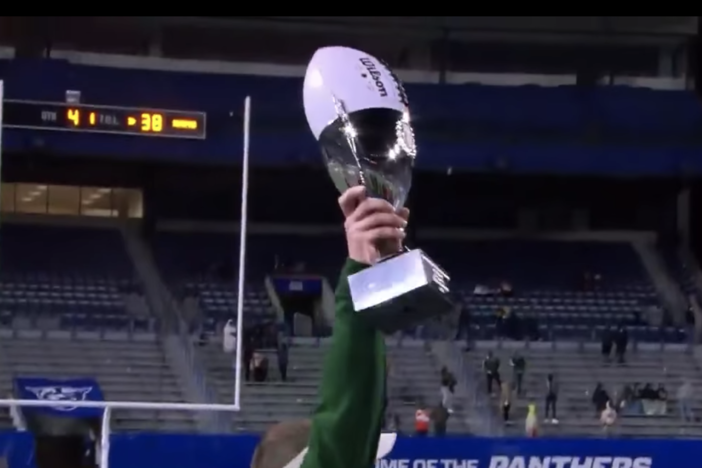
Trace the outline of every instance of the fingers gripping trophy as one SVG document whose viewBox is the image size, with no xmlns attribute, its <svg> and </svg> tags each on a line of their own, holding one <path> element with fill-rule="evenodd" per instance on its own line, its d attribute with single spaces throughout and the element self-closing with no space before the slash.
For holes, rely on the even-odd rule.
<svg viewBox="0 0 702 468">
<path fill-rule="evenodd" d="M 330 47 L 317 50 L 308 67 L 303 88 L 305 111 L 310 128 L 318 141 L 331 178 L 341 193 L 339 204 L 344 217 L 348 257 L 342 269 L 335 293 L 335 315 L 331 344 L 325 351 L 325 360 L 319 392 L 320 403 L 311 420 L 280 423 L 270 429 L 259 442 L 251 464 L 252 468 L 371 468 L 376 460 L 390 453 L 396 441 L 396 434 L 380 434 L 385 406 L 386 364 L 385 335 L 452 310 L 446 273 L 420 250 L 402 251 L 409 212 L 404 206 L 411 184 L 411 173 L 417 153 L 410 118 L 408 101 L 401 83 L 383 62 L 361 51 L 343 47 Z"/>
</svg>

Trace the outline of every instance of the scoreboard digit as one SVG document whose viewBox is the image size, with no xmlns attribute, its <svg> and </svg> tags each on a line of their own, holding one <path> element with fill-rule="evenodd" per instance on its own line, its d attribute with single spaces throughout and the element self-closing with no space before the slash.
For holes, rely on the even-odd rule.
<svg viewBox="0 0 702 468">
<path fill-rule="evenodd" d="M 8 128 L 101 133 L 194 139 L 206 139 L 206 114 L 202 112 L 166 110 L 109 106 L 97 106 L 77 104 L 13 100 L 5 100 L 3 104 L 3 126 Z"/>
</svg>

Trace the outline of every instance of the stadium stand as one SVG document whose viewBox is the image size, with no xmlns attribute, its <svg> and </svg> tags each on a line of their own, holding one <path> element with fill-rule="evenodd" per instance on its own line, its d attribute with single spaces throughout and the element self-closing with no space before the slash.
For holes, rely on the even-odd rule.
<svg viewBox="0 0 702 468">
<path fill-rule="evenodd" d="M 2 242 L 0 250 L 3 266 L 0 276 L 0 311 L 3 325 L 13 323 L 16 328 L 38 328 L 88 329 L 97 330 L 104 328 L 147 331 L 153 323 L 134 276 L 134 270 L 126 253 L 119 231 L 115 229 L 16 224 L 6 223 L 2 229 Z"/>
<path fill-rule="evenodd" d="M 606 384 L 664 381 L 673 392 L 680 378 L 689 377 L 698 385 L 692 360 L 680 351 L 662 378 L 655 351 L 643 351 L 645 342 L 684 342 L 685 333 L 673 326 L 661 328 L 648 326 L 642 314 L 647 306 L 659 304 L 659 297 L 635 250 L 627 243 L 568 241 L 481 240 L 440 242 L 428 240 L 421 245 L 452 272 L 464 307 L 471 312 L 471 339 L 496 338 L 495 311 L 507 306 L 513 314 L 538 322 L 539 341 L 596 341 L 605 327 L 622 321 L 628 324 L 633 341 L 641 343 L 639 352 L 633 354 L 623 382 L 613 380 L 618 371 L 597 367 L 598 353 L 530 351 L 527 388 L 538 395 L 546 368 L 557 369 L 565 391 L 561 409 L 563 417 L 558 434 L 597 435 L 599 427 L 595 418 L 585 424 L 588 401 L 579 387 L 596 374 Z M 4 324 L 12 329 L 67 330 L 68 336 L 76 331 L 121 332 L 124 340 L 130 331 L 147 331 L 154 326 L 120 233 L 106 229 L 5 224 L 3 235 L 3 288 Z M 41 359 L 29 349 L 39 341 L 5 339 L 3 345 L 10 363 L 2 366 L 7 391 L 13 375 L 73 376 L 94 375 L 99 379 L 108 398 L 132 398 L 174 401 L 183 399 L 182 386 L 156 343 L 141 343 L 129 352 L 115 353 L 116 344 L 65 340 L 45 342 L 57 349 L 54 360 Z M 154 257 L 167 284 L 204 331 L 219 337 L 222 325 L 236 310 L 234 259 L 237 245 L 231 234 L 160 232 L 153 241 Z M 281 383 L 273 376 L 270 382 L 243 386 L 244 410 L 233 420 L 234 431 L 260 431 L 283 415 L 290 418 L 308 416 L 315 406 L 314 389 L 318 381 L 325 346 L 308 345 L 291 348 L 291 382 Z M 338 262 L 330 253 L 338 250 L 339 239 L 334 236 L 251 235 L 250 244 L 251 270 L 246 287 L 245 326 L 277 321 L 262 278 L 274 269 L 276 257 L 305 260 L 307 271 L 320 271 L 333 279 Z M 420 347 L 391 348 L 390 406 L 405 431 L 411 431 L 412 414 L 418 402 L 433 404 L 439 401 L 438 369 L 442 364 Z M 217 391 L 216 402 L 230 402 L 233 395 L 233 362 L 216 341 L 200 348 L 208 379 Z M 196 427 L 194 418 L 178 413 L 145 413 L 117 412 L 118 428 L 174 430 Z M 675 409 L 670 416 L 656 419 L 627 417 L 618 430 L 626 436 L 652 436 L 674 433 Z M 456 400 L 456 412 L 449 421 L 451 433 L 471 431 L 468 418 L 473 403 L 461 394 Z M 507 280 L 514 288 L 509 297 L 498 294 L 476 294 L 476 285 L 495 285 Z M 595 272 L 603 278 L 594 290 L 582 289 L 582 273 Z M 407 334 L 424 339 L 437 329 L 408 330 Z M 137 376 L 128 362 L 143 353 Z M 89 363 L 76 364 L 79 355 L 88 352 L 94 357 Z M 698 428 L 688 423 L 681 435 L 694 436 Z M 148 393 L 136 386 L 147 378 L 153 380 Z M 514 414 L 521 418 L 527 400 L 520 399 Z M 75 261 L 62 257 L 76 251 L 86 252 Z M 276 369 L 274 352 L 267 350 L 271 369 Z M 140 299 L 142 313 L 129 303 Z M 566 369 L 579 369 L 586 373 L 568 374 Z M 546 434 L 557 433 L 548 425 Z M 61 373 L 53 372 L 60 362 Z"/>
<path fill-rule="evenodd" d="M 518 399 L 513 418 L 520 420 L 531 397 L 541 400 L 545 373 L 556 372 L 562 387 L 558 426 L 544 425 L 545 435 L 597 436 L 601 430 L 586 394 L 594 378 L 613 390 L 624 383 L 644 382 L 665 383 L 672 394 L 683 379 L 690 379 L 696 386 L 702 384 L 694 360 L 677 347 L 647 349 L 645 341 L 677 342 L 685 338 L 681 331 L 671 326 L 660 332 L 636 317 L 648 305 L 657 303 L 657 295 L 634 250 L 626 243 L 500 240 L 439 243 L 426 241 L 426 249 L 459 274 L 455 277 L 463 302 L 473 316 L 471 333 L 474 339 L 495 337 L 494 313 L 498 307 L 508 307 L 522 317 L 537 319 L 544 349 L 535 346 L 524 351 L 529 364 L 526 383 L 527 397 Z M 100 229 L 12 225 L 5 225 L 3 249 L 5 262 L 3 297 L 9 329 L 128 330 L 124 292 L 138 290 L 119 232 Z M 181 401 L 184 397 L 156 342 L 74 341 L 68 333 L 62 340 L 39 341 L 41 337 L 2 339 L 3 391 L 12 391 L 8 384 L 15 375 L 73 377 L 89 374 L 98 378 L 108 398 Z M 236 310 L 233 274 L 217 270 L 218 262 L 235 256 L 230 234 L 168 233 L 159 235 L 153 246 L 162 271 L 179 299 L 196 298 L 196 312 L 204 314 L 207 331 L 213 331 Z M 307 417 L 316 404 L 315 395 L 325 344 L 294 346 L 291 350 L 291 381 L 282 384 L 274 374 L 269 382 L 243 386 L 244 411 L 233 420 L 234 431 L 259 431 L 281 418 Z M 438 402 L 438 362 L 420 346 L 391 347 L 390 407 L 399 417 L 402 430 L 410 432 L 416 402 Z M 304 257 L 310 269 L 333 272 L 328 255 L 337 241 L 332 237 L 308 239 L 298 235 L 276 243 L 280 236 L 251 236 L 252 256 L 256 265 L 272 265 L 274 255 Z M 625 368 L 603 367 L 595 348 L 552 351 L 550 341 L 596 340 L 604 327 L 621 320 L 631 325 L 632 338 L 640 344 Z M 617 430 L 620 435 L 643 437 L 669 435 L 690 437 L 699 436 L 700 426 L 691 423 L 680 425 L 672 398 L 668 417 L 625 416 Z M 175 413 L 121 411 L 116 415 L 117 429 L 195 430 L 193 417 Z M 218 390 L 217 401 L 229 402 L 233 395 L 233 363 L 216 340 L 200 348 L 209 379 Z M 268 266 L 252 273 L 254 287 L 248 287 L 245 309 L 247 326 L 274 320 L 270 302 L 261 284 Z M 37 261 L 28 269 L 19 253 L 29 250 L 40 259 L 51 258 L 48 252 L 89 251 L 92 247 L 109 256 L 80 256 L 81 261 L 63 264 Z M 456 413 L 450 420 L 450 433 L 468 432 L 466 413 L 471 411 L 466 399 L 457 398 Z M 476 284 L 494 284 L 507 280 L 515 287 L 511 296 L 474 294 Z M 602 274 L 602 283 L 595 291 L 580 290 L 583 270 Z M 65 314 L 77 304 L 89 319 L 69 321 Z M 27 291 L 47 293 L 39 303 L 26 299 Z M 476 367 L 483 355 L 476 351 L 470 357 Z M 274 352 L 268 351 L 272 369 L 276 369 Z M 509 434 L 519 434 L 517 425 L 506 428 Z M 58 315 L 62 320 L 45 321 Z M 500 353 L 505 363 L 509 354 Z"/>
<path fill-rule="evenodd" d="M 150 340 L 99 340 L 96 336 L 71 339 L 69 334 L 55 334 L 49 338 L 25 332 L 19 337 L 4 335 L 0 343 L 0 390 L 6 395 L 11 394 L 13 377 L 40 377 L 60 380 L 89 377 L 98 381 L 107 399 L 125 401 L 158 401 L 175 402 L 184 401 L 184 396 L 173 372 L 167 364 L 161 348 L 152 335 Z M 123 410 L 115 412 L 115 429 L 129 431 L 196 431 L 193 414 L 152 410 Z"/>
<path fill-rule="evenodd" d="M 597 339 L 604 327 L 621 321 L 629 324 L 634 339 L 650 340 L 681 341 L 684 337 L 681 331 L 673 327 L 663 329 L 647 326 L 641 315 L 646 306 L 659 303 L 659 298 L 639 259 L 629 243 L 532 241 L 479 241 L 456 244 L 428 245 L 426 249 L 458 274 L 456 281 L 461 289 L 459 294 L 472 316 L 472 330 L 476 338 L 489 338 L 495 335 L 495 316 L 499 309 L 506 307 L 524 317 L 533 318 L 538 322 L 539 340 L 576 338 Z M 476 294 L 475 285 L 486 285 L 495 288 L 503 281 L 509 282 L 514 288 L 509 298 L 499 294 Z M 583 284 L 583 275 L 588 273 L 602 277 L 593 291 Z"/>
<path fill-rule="evenodd" d="M 211 382 L 217 389 L 219 402 L 225 403 L 233 400 L 234 381 L 232 356 L 223 352 L 219 339 L 224 322 L 235 314 L 237 301 L 234 278 L 222 279 L 233 273 L 221 270 L 222 262 L 232 262 L 236 254 L 232 234 L 159 233 L 156 238 L 154 249 L 162 271 L 176 294 L 183 299 L 184 307 L 190 317 L 202 318 L 203 331 L 213 334 L 214 339 L 200 349 Z M 242 390 L 243 411 L 235 418 L 234 426 L 237 431 L 259 431 L 278 420 L 305 417 L 314 409 L 325 346 L 308 343 L 290 348 L 290 382 L 281 382 L 277 374 L 277 359 L 273 349 L 264 350 L 273 376 L 265 383 L 247 383 Z M 321 271 L 335 276 L 338 262 L 332 262 L 329 254 L 340 241 L 335 236 L 253 235 L 249 239 L 251 268 L 245 302 L 245 324 L 247 328 L 263 323 L 274 323 L 276 319 L 266 290 L 262 287 L 265 274 L 273 270 L 275 255 L 285 258 L 304 258 L 309 272 Z M 391 380 L 390 403 L 393 412 L 397 413 L 403 430 L 411 431 L 413 415 L 418 403 L 433 405 L 439 400 L 439 381 L 437 365 L 422 347 L 405 346 L 401 348 L 390 347 Z M 457 433 L 466 431 L 461 405 L 457 404 L 457 416 L 451 419 L 449 429 Z"/>
<path fill-rule="evenodd" d="M 550 343 L 538 343 L 528 347 L 513 342 L 494 352 L 502 361 L 502 378 L 510 383 L 511 377 L 508 363 L 515 350 L 519 350 L 528 363 L 524 381 L 525 395 L 514 399 L 512 418 L 517 423 L 507 426 L 507 433 L 518 436 L 524 433 L 523 422 L 529 402 L 535 402 L 542 418 L 546 391 L 546 376 L 550 373 L 555 375 L 559 386 L 557 408 L 558 424 L 542 423 L 540 428 L 546 436 L 576 435 L 583 437 L 603 436 L 602 424 L 591 400 L 596 383 L 601 383 L 609 395 L 614 400 L 621 398 L 623 386 L 637 384 L 641 386 L 650 383 L 655 387 L 661 384 L 668 390 L 667 415 L 620 414 L 618 423 L 614 430 L 615 435 L 640 438 L 679 437 L 699 438 L 702 434 L 702 427 L 696 422 L 685 422 L 681 421 L 675 394 L 682 383 L 689 380 L 695 389 L 702 383 L 699 362 L 680 346 L 651 346 L 641 345 L 635 352 L 629 353 L 625 365 L 604 364 L 597 344 L 581 347 L 573 343 L 562 343 L 555 346 Z M 469 361 L 476 370 L 476 375 L 482 375 L 482 362 L 486 349 L 495 348 L 495 343 L 478 343 L 476 351 L 470 354 Z M 702 398 L 695 394 L 692 405 L 697 412 L 702 408 Z M 496 411 L 499 406 L 498 398 L 492 398 Z"/>
<path fill-rule="evenodd" d="M 640 343 L 640 352 L 635 354 L 622 382 L 611 380 L 621 371 L 605 369 L 601 371 L 604 384 L 664 381 L 673 392 L 680 378 L 696 376 L 693 361 L 681 351 L 663 380 L 655 363 L 657 350 L 644 351 L 647 342 L 684 342 L 685 332 L 674 326 L 661 327 L 649 325 L 645 316 L 646 307 L 660 306 L 660 298 L 636 251 L 627 242 L 577 241 L 472 240 L 463 242 L 423 241 L 422 246 L 453 273 L 459 296 L 471 316 L 471 339 L 500 338 L 496 328 L 496 311 L 505 307 L 523 319 L 533 319 L 538 325 L 538 336 L 532 338 L 547 345 L 552 342 L 597 342 L 605 328 L 620 323 L 627 324 L 632 342 Z M 162 269 L 182 297 L 205 316 L 205 330 L 215 333 L 215 342 L 202 348 L 209 376 L 218 389 L 218 401 L 227 402 L 233 397 L 232 356 L 223 353 L 218 340 L 223 323 L 237 309 L 233 278 L 223 279 L 215 266 L 236 256 L 231 234 L 159 233 L 154 247 Z M 292 382 L 247 383 L 243 392 L 245 409 L 235 423 L 236 430 L 261 429 L 284 414 L 291 418 L 305 416 L 314 407 L 313 388 L 319 376 L 323 347 L 292 347 L 290 359 Z M 564 433 L 592 436 L 598 434 L 597 419 L 578 425 L 589 400 L 578 386 L 597 373 L 598 353 L 591 350 L 570 354 L 545 350 L 526 357 L 531 361 L 528 385 L 534 392 L 539 389 L 548 365 L 555 369 L 577 369 L 577 373 L 561 375 L 568 397 L 563 401 L 565 418 L 558 431 L 547 429 L 547 434 Z M 411 430 L 412 412 L 418 400 L 434 403 L 438 401 L 438 363 L 424 357 L 421 348 L 392 348 L 392 365 L 396 370 L 392 377 L 391 405 L 399 414 L 403 430 Z M 262 278 L 274 268 L 274 257 L 305 259 L 306 271 L 336 274 L 328 253 L 334 251 L 337 240 L 332 236 L 321 237 L 252 235 L 250 240 L 253 269 L 250 278 Z M 245 305 L 247 326 L 276 320 L 266 290 L 260 286 L 248 288 Z M 635 418 L 620 426 L 621 433 L 630 436 L 653 436 L 672 433 L 667 425 L 654 423 L 652 419 Z M 470 430 L 463 407 L 473 404 L 461 391 L 457 413 L 450 419 L 452 431 L 465 432 Z M 476 285 L 497 285 L 507 280 L 514 288 L 510 295 L 476 293 Z M 583 286 L 583 272 L 597 274 L 602 278 L 591 291 Z M 421 338 L 429 337 L 437 328 L 424 327 L 406 333 Z M 514 416 L 522 419 L 526 400 L 520 400 Z M 269 350 L 270 369 L 277 369 L 275 353 Z M 663 418 L 672 427 L 678 416 Z M 414 399 L 401 396 L 410 389 Z M 691 425 L 686 435 L 697 434 Z M 446 329 L 438 329 L 443 333 L 438 338 L 447 337 Z M 172 252 L 188 252 L 173 256 Z"/>
<path fill-rule="evenodd" d="M 162 275 L 176 297 L 184 301 L 184 311 L 190 319 L 202 324 L 204 331 L 211 333 L 217 332 L 236 310 L 237 297 L 234 266 L 238 242 L 234 235 L 198 233 L 159 232 L 154 242 L 154 256 Z M 247 275 L 246 295 L 244 305 L 246 326 L 274 319 L 268 296 L 263 287 L 263 280 L 267 267 L 273 265 L 272 257 L 266 262 L 266 256 L 262 258 L 254 236 L 251 243 L 253 261 L 251 262 L 252 268 Z"/>
<path fill-rule="evenodd" d="M 290 420 L 308 417 L 317 405 L 318 389 L 327 342 L 317 343 L 313 340 L 297 339 L 291 349 L 289 374 L 286 382 L 281 381 L 277 371 L 277 357 L 271 350 L 263 351 L 269 360 L 270 376 L 266 383 L 247 382 L 242 389 L 243 410 L 235 419 L 234 425 L 236 430 L 245 432 L 260 431 L 281 420 Z M 412 433 L 414 421 L 414 413 L 418 406 L 432 406 L 437 404 L 440 398 L 439 385 L 440 380 L 436 360 L 428 348 L 420 341 L 409 341 L 400 346 L 395 342 L 390 342 L 388 347 L 390 371 L 389 378 L 389 415 L 396 415 L 400 424 L 399 429 L 406 433 Z M 232 356 L 222 352 L 221 343 L 214 343 L 201 349 L 212 381 L 216 384 L 221 402 L 232 401 L 234 385 Z M 465 415 L 461 400 L 457 399 L 454 416 L 449 421 L 448 430 L 455 434 L 466 433 Z"/>
<path fill-rule="evenodd" d="M 184 396 L 154 334 L 155 321 L 142 294 L 119 230 L 112 227 L 15 224 L 6 222 L 3 226 L 0 251 L 3 267 L 0 277 L 0 306 L 2 310 L 2 338 L 0 342 L 0 384 L 5 395 L 13 392 L 13 378 L 43 377 L 60 380 L 88 377 L 98 380 L 107 398 L 117 400 L 184 401 Z M 115 415 L 115 427 L 124 430 L 193 430 L 193 418 L 191 414 L 125 410 Z"/>
<path fill-rule="evenodd" d="M 677 328 L 665 328 L 661 337 L 659 328 L 646 326 L 640 316 L 646 306 L 660 303 L 657 294 L 636 253 L 628 243 L 586 242 L 504 241 L 438 242 L 426 241 L 421 245 L 450 270 L 458 272 L 453 276 L 462 300 L 470 309 L 473 317 L 473 332 L 482 338 L 494 335 L 494 315 L 498 307 L 509 307 L 521 315 L 538 320 L 542 339 L 576 337 L 593 338 L 605 326 L 621 320 L 633 326 L 632 333 L 636 339 L 678 341 L 684 338 Z M 178 297 L 196 297 L 200 309 L 209 317 L 208 326 L 213 330 L 214 320 L 222 324 L 235 309 L 236 299 L 233 289 L 233 262 L 236 254 L 231 235 L 180 234 L 159 234 L 155 249 L 162 270 L 178 291 Z M 274 257 L 305 259 L 307 270 L 334 278 L 337 264 L 328 254 L 339 242 L 333 237 L 277 236 L 253 236 L 250 241 L 253 269 L 248 278 L 261 278 L 248 284 L 246 303 L 248 320 L 253 318 L 272 319 L 270 303 L 261 287 L 263 276 L 274 266 Z M 476 285 L 496 285 L 507 280 L 517 288 L 512 298 L 473 294 Z M 604 278 L 596 291 L 585 291 L 582 286 L 583 276 L 588 271 Z M 229 279 L 222 280 L 217 265 L 229 264 Z M 183 255 L 173 255 L 173 252 L 187 252 Z"/>
</svg>

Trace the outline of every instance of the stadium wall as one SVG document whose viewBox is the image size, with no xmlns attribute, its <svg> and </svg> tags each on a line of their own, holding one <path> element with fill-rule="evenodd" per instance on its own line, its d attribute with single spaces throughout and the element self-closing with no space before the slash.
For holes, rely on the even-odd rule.
<svg viewBox="0 0 702 468">
<path fill-rule="evenodd" d="M 702 451 L 702 441 L 682 440 L 588 439 L 547 439 L 415 438 L 399 438 L 390 455 L 376 464 L 376 468 L 699 468 Z M 182 434 L 118 434 L 112 437 L 110 462 L 112 468 L 152 468 L 157 467 L 180 468 L 248 468 L 258 437 L 250 435 L 222 436 Z M 32 436 L 28 433 L 6 433 L 0 435 L 0 450 L 8 459 L 10 468 L 34 468 Z"/>
</svg>

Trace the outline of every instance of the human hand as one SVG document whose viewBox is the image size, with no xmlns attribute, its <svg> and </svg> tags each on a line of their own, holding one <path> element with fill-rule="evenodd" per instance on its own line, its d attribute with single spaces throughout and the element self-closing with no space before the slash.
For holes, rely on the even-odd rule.
<svg viewBox="0 0 702 468">
<path fill-rule="evenodd" d="M 365 186 L 356 186 L 345 191 L 339 198 L 339 204 L 346 219 L 344 225 L 346 234 L 349 258 L 358 262 L 370 265 L 377 263 L 381 258 L 389 252 L 400 252 L 402 248 L 402 242 L 406 235 L 404 231 L 409 215 L 409 211 L 406 207 L 396 211 L 390 203 L 382 199 L 367 197 Z"/>
</svg>

